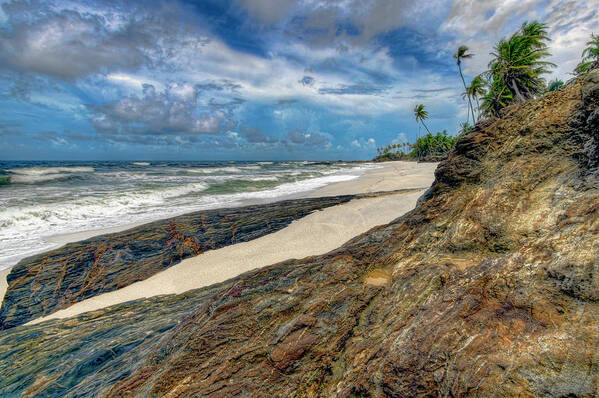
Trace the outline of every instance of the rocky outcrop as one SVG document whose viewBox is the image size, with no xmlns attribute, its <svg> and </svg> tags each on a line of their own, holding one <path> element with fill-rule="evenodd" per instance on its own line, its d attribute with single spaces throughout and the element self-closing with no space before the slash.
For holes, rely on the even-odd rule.
<svg viewBox="0 0 599 398">
<path fill-rule="evenodd" d="M 123 232 L 104 235 L 66 245 L 58 249 L 25 259 L 15 266 L 7 278 L 9 286 L 0 310 L 0 330 L 16 326 L 38 317 L 49 314 L 92 296 L 118 289 L 147 278 L 187 258 L 206 251 L 254 239 L 281 229 L 298 219 L 316 210 L 344 203 L 359 197 L 380 195 L 380 194 L 350 195 L 322 198 L 290 200 L 267 204 L 225 209 L 201 211 L 143 225 Z"/>
<path fill-rule="evenodd" d="M 599 389 L 599 192 L 597 164 L 587 145 L 596 138 L 593 115 L 599 103 L 587 96 L 592 80 L 579 80 L 565 89 L 508 109 L 501 118 L 485 121 L 464 137 L 437 170 L 434 185 L 416 209 L 388 225 L 375 228 L 327 255 L 290 261 L 253 271 L 230 281 L 182 295 L 132 302 L 65 320 L 1 331 L 0 393 L 28 396 L 167 396 L 172 397 L 291 396 L 354 397 L 412 396 L 525 396 L 576 397 L 597 396 Z"/>
</svg>

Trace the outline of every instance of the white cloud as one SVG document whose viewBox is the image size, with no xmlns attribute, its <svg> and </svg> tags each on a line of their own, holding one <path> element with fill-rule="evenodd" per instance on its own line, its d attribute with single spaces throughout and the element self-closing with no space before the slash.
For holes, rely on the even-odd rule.
<svg viewBox="0 0 599 398">
<path fill-rule="evenodd" d="M 157 91 L 154 86 L 147 84 L 143 85 L 143 92 L 141 96 L 133 95 L 97 106 L 91 106 L 90 110 L 93 114 L 92 123 L 98 132 L 116 137 L 126 134 L 139 136 L 164 134 L 173 136 L 191 134 L 214 134 L 219 133 L 225 121 L 225 115 L 219 112 L 203 110 L 198 106 L 195 88 L 191 93 L 187 85 L 172 83 L 163 91 Z"/>
<path fill-rule="evenodd" d="M 368 150 L 370 151 L 375 149 L 376 147 L 376 143 L 375 139 L 371 137 L 371 138 L 366 139 L 362 138 L 358 138 L 351 141 L 350 145 L 354 148 L 361 150 Z"/>
<path fill-rule="evenodd" d="M 405 133 L 399 132 L 396 137 L 390 142 L 395 145 L 400 144 L 402 144 L 409 141 L 408 140 L 407 137 Z"/>
<path fill-rule="evenodd" d="M 490 53 L 498 40 L 512 33 L 525 21 L 537 19 L 548 24 L 551 40 L 549 47 L 552 57 L 548 60 L 558 65 L 552 75 L 566 80 L 580 59 L 580 55 L 591 34 L 599 31 L 599 0 L 493 0 L 485 1 L 457 0 L 453 3 L 450 15 L 442 25 L 441 30 L 455 35 L 456 39 L 446 46 L 446 51 L 452 53 L 460 45 L 467 45 L 475 56 L 463 62 L 465 74 L 473 76 L 485 71 L 491 58 Z"/>
</svg>

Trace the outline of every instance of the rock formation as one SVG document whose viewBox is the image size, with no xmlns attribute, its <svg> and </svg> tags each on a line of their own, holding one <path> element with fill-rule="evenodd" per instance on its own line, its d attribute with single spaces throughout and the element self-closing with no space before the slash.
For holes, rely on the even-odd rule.
<svg viewBox="0 0 599 398">
<path fill-rule="evenodd" d="M 512 396 L 589 397 L 599 395 L 599 150 L 599 71 L 594 71 L 563 89 L 528 102 L 506 108 L 501 118 L 486 120 L 460 140 L 447 159 L 438 167 L 434 184 L 416 209 L 386 226 L 375 228 L 326 255 L 285 262 L 247 273 L 231 281 L 179 295 L 132 302 L 62 321 L 52 321 L 29 327 L 22 326 L 0 332 L 0 393 L 28 396 L 79 396 L 92 393 L 102 396 L 162 396 L 175 397 L 284 396 L 361 397 L 408 396 Z"/>
<path fill-rule="evenodd" d="M 24 259 L 13 268 L 7 278 L 9 286 L 0 310 L 0 330 L 16 326 L 38 317 L 49 314 L 92 296 L 118 289 L 147 278 L 185 259 L 203 252 L 254 239 L 284 228 L 294 220 L 301 218 L 314 211 L 344 203 L 360 197 L 377 196 L 382 194 L 350 195 L 322 198 L 289 200 L 269 204 L 223 209 L 200 211 L 136 227 L 123 232 L 108 234 L 69 244 L 55 250 Z"/>
</svg>

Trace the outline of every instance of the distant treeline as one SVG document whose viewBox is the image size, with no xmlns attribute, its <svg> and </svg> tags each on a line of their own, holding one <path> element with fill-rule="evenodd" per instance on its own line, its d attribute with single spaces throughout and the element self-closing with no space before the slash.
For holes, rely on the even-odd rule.
<svg viewBox="0 0 599 398">
<path fill-rule="evenodd" d="M 451 136 L 445 131 L 434 134 L 428 133 L 424 136 L 417 139 L 415 143 L 405 143 L 389 145 L 385 147 L 377 148 L 378 156 L 374 159 L 375 161 L 396 160 L 409 160 L 432 161 L 438 161 L 442 159 L 456 143 L 463 133 L 457 136 Z"/>
</svg>

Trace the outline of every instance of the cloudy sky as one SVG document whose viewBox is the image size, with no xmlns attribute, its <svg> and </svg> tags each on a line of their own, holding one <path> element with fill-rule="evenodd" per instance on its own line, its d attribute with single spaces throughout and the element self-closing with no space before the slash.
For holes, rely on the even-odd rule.
<svg viewBox="0 0 599 398">
<path fill-rule="evenodd" d="M 194 160 L 371 159 L 377 146 L 415 139 L 419 131 L 411 112 L 416 103 L 425 103 L 430 113 L 429 127 L 454 134 L 466 114 L 461 84 L 452 55 L 460 44 L 468 45 L 476 56 L 464 64 L 467 80 L 485 70 L 494 41 L 513 32 L 523 21 L 537 19 L 550 26 L 552 61 L 559 65 L 552 77 L 567 79 L 592 31 L 599 34 L 599 0 L 440 0 L 418 1 L 394 0 L 290 0 L 102 1 L 0 1 L 0 159 L 179 159 Z"/>
</svg>

